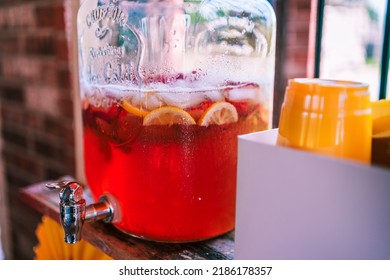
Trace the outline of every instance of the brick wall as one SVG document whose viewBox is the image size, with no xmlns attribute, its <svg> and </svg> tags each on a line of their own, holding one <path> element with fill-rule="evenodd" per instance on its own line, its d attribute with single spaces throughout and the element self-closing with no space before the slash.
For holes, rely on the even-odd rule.
<svg viewBox="0 0 390 280">
<path fill-rule="evenodd" d="M 286 58 L 287 60 L 284 66 L 287 79 L 298 77 L 306 77 L 311 70 L 308 66 L 308 55 L 310 46 L 309 42 L 310 34 L 310 20 L 312 4 L 313 1 L 307 0 L 289 0 L 289 10 L 286 22 L 287 37 L 286 42 L 287 47 L 286 50 Z M 311 66 L 314 70 L 314 65 Z"/>
<path fill-rule="evenodd" d="M 63 0 L 1 0 L 0 5 L 0 104 L 2 123 L 1 135 L 3 142 L 3 148 L 2 153 L 6 185 L 8 192 L 11 223 L 12 243 L 12 253 L 14 259 L 28 259 L 33 257 L 32 249 L 36 242 L 34 230 L 39 220 L 39 215 L 19 202 L 18 195 L 19 188 L 27 185 L 67 174 L 74 175 L 74 151 L 73 110 L 67 42 L 65 32 Z"/>
<path fill-rule="evenodd" d="M 302 77 L 312 77 L 314 72 L 314 61 L 315 27 L 317 0 L 276 0 L 277 23 L 277 42 L 276 59 L 275 82 L 274 115 L 273 123 L 274 127 L 278 126 L 279 117 L 281 105 L 284 97 L 284 92 L 287 85 L 288 79 Z"/>
</svg>

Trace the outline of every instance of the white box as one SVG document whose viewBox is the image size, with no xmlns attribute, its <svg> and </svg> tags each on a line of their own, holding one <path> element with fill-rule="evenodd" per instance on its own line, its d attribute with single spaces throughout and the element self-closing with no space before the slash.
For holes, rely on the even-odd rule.
<svg viewBox="0 0 390 280">
<path fill-rule="evenodd" d="M 237 204 L 235 239 L 235 259 L 298 260 L 367 260 L 390 259 L 390 170 L 382 168 L 329 157 L 276 145 L 277 129 L 240 136 L 238 144 L 238 171 Z"/>
</svg>

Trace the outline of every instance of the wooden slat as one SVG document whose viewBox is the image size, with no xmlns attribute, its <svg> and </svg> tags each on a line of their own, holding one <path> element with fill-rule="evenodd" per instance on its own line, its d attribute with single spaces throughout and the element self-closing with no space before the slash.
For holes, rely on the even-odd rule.
<svg viewBox="0 0 390 280">
<path fill-rule="evenodd" d="M 181 260 L 190 259 L 203 260 L 212 259 L 216 260 L 221 259 L 234 259 L 234 231 L 220 237 L 205 241 L 190 243 L 161 243 L 143 240 L 124 234 L 112 225 L 101 222 L 85 223 L 81 237 L 113 258 L 122 260 L 129 259 L 142 259 L 165 260 L 174 259 Z M 49 190 L 45 187 L 46 181 L 23 188 L 20 192 L 20 196 L 22 201 L 43 215 L 46 215 L 59 222 L 58 197 L 58 191 L 53 191 Z M 87 201 L 92 201 L 87 191 L 85 194 Z"/>
</svg>

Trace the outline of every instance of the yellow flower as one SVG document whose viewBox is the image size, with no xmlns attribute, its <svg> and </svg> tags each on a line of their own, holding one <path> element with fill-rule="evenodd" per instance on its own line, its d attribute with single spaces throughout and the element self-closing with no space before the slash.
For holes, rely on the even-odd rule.
<svg viewBox="0 0 390 280">
<path fill-rule="evenodd" d="M 36 235 L 38 239 L 38 244 L 34 248 L 35 260 L 110 260 L 113 259 L 89 243 L 83 240 L 75 244 L 69 244 L 65 243 L 63 230 L 60 224 L 47 216 L 43 216 L 41 221 L 36 230 Z"/>
</svg>

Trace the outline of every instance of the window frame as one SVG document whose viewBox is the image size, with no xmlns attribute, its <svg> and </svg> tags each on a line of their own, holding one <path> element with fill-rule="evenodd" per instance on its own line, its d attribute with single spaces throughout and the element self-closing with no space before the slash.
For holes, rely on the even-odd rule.
<svg viewBox="0 0 390 280">
<path fill-rule="evenodd" d="M 379 100 L 387 98 L 387 88 L 389 72 L 390 45 L 390 0 L 387 0 L 386 5 L 384 33 L 382 44 L 382 50 L 380 66 L 380 86 L 378 94 L 378 98 Z M 316 33 L 315 52 L 314 75 L 315 79 L 320 77 L 321 55 L 324 16 L 325 0 L 318 0 L 317 5 Z"/>
</svg>

